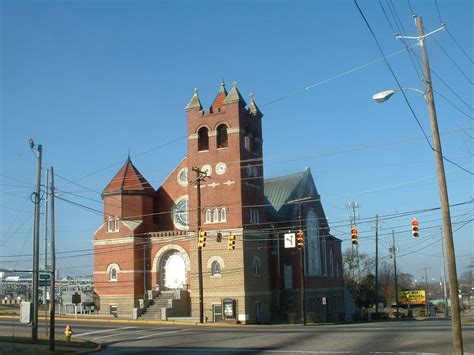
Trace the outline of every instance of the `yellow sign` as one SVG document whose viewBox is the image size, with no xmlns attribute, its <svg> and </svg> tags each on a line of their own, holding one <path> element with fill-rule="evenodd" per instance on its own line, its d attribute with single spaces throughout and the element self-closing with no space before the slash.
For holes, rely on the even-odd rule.
<svg viewBox="0 0 474 355">
<path fill-rule="evenodd" d="M 425 291 L 423 290 L 418 290 L 414 291 L 404 291 L 400 292 L 399 297 L 399 304 L 411 305 L 424 304 L 426 303 Z"/>
</svg>

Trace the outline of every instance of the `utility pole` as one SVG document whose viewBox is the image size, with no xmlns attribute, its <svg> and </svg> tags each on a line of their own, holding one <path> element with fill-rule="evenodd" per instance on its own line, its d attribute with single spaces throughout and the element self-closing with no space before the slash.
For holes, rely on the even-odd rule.
<svg viewBox="0 0 474 355">
<path fill-rule="evenodd" d="M 300 286 L 301 290 L 300 297 L 300 301 L 301 323 L 306 326 L 305 297 L 305 255 L 304 250 L 306 246 L 306 238 L 305 233 L 302 229 L 302 203 L 305 201 L 312 200 L 314 197 L 303 197 L 305 198 L 294 199 L 296 200 L 287 201 L 287 203 L 298 203 L 299 209 L 299 217 L 298 215 L 299 223 L 299 230 L 303 232 L 304 243 L 302 248 L 299 249 L 300 253 Z M 319 243 L 319 240 L 316 241 Z"/>
<path fill-rule="evenodd" d="M 146 299 L 147 290 L 146 279 L 146 240 L 144 235 L 143 240 L 143 275 L 144 299 L 144 303 Z"/>
<path fill-rule="evenodd" d="M 196 225 L 197 233 L 196 233 L 198 240 L 201 227 L 201 181 L 205 179 L 207 176 L 206 172 L 201 171 L 198 167 L 193 167 L 192 170 L 196 172 L 196 179 L 195 183 L 197 187 L 197 220 Z M 203 287 L 203 282 L 202 259 L 202 249 L 198 246 L 198 267 L 199 289 L 199 311 L 200 323 L 204 323 L 204 310 Z"/>
<path fill-rule="evenodd" d="M 424 267 L 425 277 L 425 295 L 426 311 L 427 317 L 430 317 L 429 312 L 429 296 L 428 285 L 427 270 L 432 268 L 430 267 Z"/>
<path fill-rule="evenodd" d="M 399 309 L 398 290 L 397 270 L 396 257 L 396 252 L 395 233 L 393 229 L 392 231 L 392 246 L 390 249 L 391 253 L 392 251 L 394 262 L 394 272 L 395 288 L 395 292 L 396 312 L 396 318 L 400 317 L 399 316 Z"/>
<path fill-rule="evenodd" d="M 452 310 L 452 324 L 453 352 L 456 354 L 463 354 L 463 345 L 459 301 L 457 292 L 458 287 L 456 263 L 453 236 L 450 213 L 447 186 L 443 158 L 436 113 L 428 54 L 427 54 L 425 37 L 422 20 L 420 16 L 415 16 L 415 20 L 418 31 L 418 37 L 415 38 L 419 44 L 423 66 L 423 76 L 426 87 L 425 98 L 427 102 L 433 139 L 433 150 L 436 161 L 443 222 L 444 235 L 444 239 L 447 255 L 451 304 Z"/>
<path fill-rule="evenodd" d="M 29 141 L 30 147 L 36 157 L 36 187 L 34 195 L 34 202 L 35 206 L 34 211 L 34 223 L 33 246 L 33 280 L 32 284 L 33 290 L 32 289 L 33 305 L 32 330 L 32 341 L 37 343 L 38 337 L 38 296 L 39 274 L 39 241 L 40 219 L 40 204 L 41 182 L 42 145 L 40 145 L 35 149 L 34 141 L 30 138 Z"/>
<path fill-rule="evenodd" d="M 50 180 L 50 191 L 51 205 L 50 203 L 51 211 L 51 273 L 50 296 L 50 330 L 49 349 L 54 351 L 55 343 L 55 290 L 56 268 L 55 241 L 55 194 L 54 175 L 54 171 L 52 166 L 49 170 Z"/>
<path fill-rule="evenodd" d="M 350 202 L 345 206 L 351 210 L 352 214 L 348 215 L 352 226 L 356 226 L 356 213 L 355 209 L 360 207 L 360 205 L 356 202 Z M 358 243 L 356 246 L 356 256 L 354 256 L 354 244 L 352 244 L 352 260 L 356 260 L 358 272 L 358 277 L 360 282 L 360 269 L 359 262 L 358 247 Z M 355 277 L 355 267 L 353 264 L 352 269 L 352 274 L 353 280 Z"/>
<path fill-rule="evenodd" d="M 379 310 L 378 293 L 378 227 L 378 222 L 379 222 L 378 218 L 378 214 L 376 214 L 375 221 L 375 232 L 376 230 L 375 239 L 376 243 L 375 254 L 375 304 L 376 302 L 375 308 L 376 318 L 378 319 Z"/>
<path fill-rule="evenodd" d="M 44 212 L 44 270 L 47 271 L 48 267 L 48 201 L 49 171 L 46 175 L 45 201 Z M 47 290 L 47 286 L 46 285 L 43 289 L 43 304 L 46 305 L 47 303 L 47 299 L 46 294 Z M 45 319 L 46 317 L 47 311 L 45 307 Z M 45 327 L 45 328 L 47 332 L 47 327 Z"/>
<path fill-rule="evenodd" d="M 444 316 L 447 317 L 449 316 L 448 300 L 446 282 L 446 272 L 445 259 L 444 242 L 441 243 L 442 247 L 442 269 L 443 281 L 443 285 L 444 305 L 445 303 L 444 310 Z M 441 230 L 441 236 L 443 233 L 441 228 Z"/>
</svg>

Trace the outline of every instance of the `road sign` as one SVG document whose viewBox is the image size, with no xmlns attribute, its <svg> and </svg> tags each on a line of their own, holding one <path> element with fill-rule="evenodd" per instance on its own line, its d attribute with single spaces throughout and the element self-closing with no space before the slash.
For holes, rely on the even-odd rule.
<svg viewBox="0 0 474 355">
<path fill-rule="evenodd" d="M 410 305 L 423 305 L 426 303 L 425 290 L 415 290 L 413 291 L 404 291 L 400 292 L 399 299 L 399 304 Z"/>
<path fill-rule="evenodd" d="M 285 248 L 294 248 L 296 244 L 295 237 L 295 233 L 288 232 L 290 233 L 284 233 L 284 244 Z"/>
<path fill-rule="evenodd" d="M 42 287 L 50 286 L 51 282 L 51 275 L 50 271 L 40 271 L 39 274 L 39 286 Z"/>
</svg>

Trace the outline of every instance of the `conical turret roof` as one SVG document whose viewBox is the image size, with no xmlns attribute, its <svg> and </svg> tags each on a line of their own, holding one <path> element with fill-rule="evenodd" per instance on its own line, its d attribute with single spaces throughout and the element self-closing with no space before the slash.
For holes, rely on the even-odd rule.
<svg viewBox="0 0 474 355">
<path fill-rule="evenodd" d="M 128 157 L 127 160 L 121 169 L 103 191 L 103 195 L 122 193 L 133 194 L 133 193 L 140 194 L 146 194 L 153 195 L 155 191 L 148 181 L 144 177 L 132 163 L 130 157 Z"/>
<path fill-rule="evenodd" d="M 198 95 L 198 90 L 196 87 L 194 90 L 194 93 L 191 99 L 188 103 L 185 108 L 185 111 L 196 110 L 202 110 L 202 106 Z"/>
<path fill-rule="evenodd" d="M 254 96 L 253 93 L 250 93 L 249 95 L 250 99 L 249 108 L 250 113 L 254 116 L 258 116 L 262 117 L 263 115 L 259 108 L 255 102 L 253 96 Z"/>
<path fill-rule="evenodd" d="M 223 82 L 222 80 L 220 89 L 211 106 L 212 109 L 214 110 L 218 108 L 223 106 L 223 103 L 227 95 L 227 92 L 224 81 Z"/>
<path fill-rule="evenodd" d="M 245 100 L 242 97 L 240 93 L 237 88 L 237 83 L 234 81 L 232 84 L 232 88 L 228 94 L 223 102 L 225 104 L 233 103 L 235 102 L 239 102 L 243 105 L 245 106 L 246 104 Z"/>
</svg>

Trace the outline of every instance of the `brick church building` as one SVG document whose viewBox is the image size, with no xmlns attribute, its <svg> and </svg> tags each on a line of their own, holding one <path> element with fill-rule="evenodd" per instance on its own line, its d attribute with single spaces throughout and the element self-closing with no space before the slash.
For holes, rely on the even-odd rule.
<svg viewBox="0 0 474 355">
<path fill-rule="evenodd" d="M 337 321 L 344 316 L 341 241 L 331 235 L 318 192 L 309 169 L 291 175 L 264 180 L 262 114 L 251 94 L 248 105 L 243 99 L 235 83 L 228 93 L 223 82 L 210 108 L 204 111 L 196 89 L 185 109 L 187 113 L 187 153 L 158 189 L 154 189 L 140 173 L 129 158 L 103 191 L 104 211 L 103 223 L 94 234 L 94 288 L 98 298 L 100 312 L 124 317 L 169 319 L 173 317 L 200 317 L 198 245 L 198 176 L 200 181 L 201 230 L 206 232 L 206 243 L 202 250 L 202 307 L 205 320 L 248 323 L 298 321 L 301 316 L 301 254 L 294 237 L 288 232 L 304 231 L 304 296 L 305 314 L 308 321 Z M 229 248 L 229 236 L 235 237 L 235 248 Z"/>
</svg>

